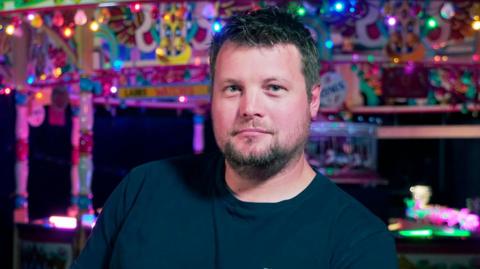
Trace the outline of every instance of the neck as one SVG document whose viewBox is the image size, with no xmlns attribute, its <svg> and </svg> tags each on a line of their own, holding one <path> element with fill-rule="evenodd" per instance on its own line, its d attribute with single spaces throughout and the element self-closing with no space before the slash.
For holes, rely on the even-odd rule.
<svg viewBox="0 0 480 269">
<path fill-rule="evenodd" d="M 277 202 L 293 198 L 303 191 L 311 182 L 315 176 L 315 172 L 308 163 L 303 152 L 300 156 L 292 160 L 278 173 L 266 179 L 260 181 L 245 177 L 238 173 L 231 167 L 227 161 L 225 163 L 225 178 L 227 186 L 231 189 L 234 194 L 239 200 L 247 202 L 266 202 L 270 203 Z"/>
</svg>

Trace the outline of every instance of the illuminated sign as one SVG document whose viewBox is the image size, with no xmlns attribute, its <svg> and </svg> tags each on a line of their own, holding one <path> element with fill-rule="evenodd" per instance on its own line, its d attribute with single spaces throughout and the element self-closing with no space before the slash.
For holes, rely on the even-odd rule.
<svg viewBox="0 0 480 269">
<path fill-rule="evenodd" d="M 150 98 L 171 97 L 183 95 L 192 96 L 205 95 L 209 95 L 209 89 L 208 85 L 175 85 L 173 86 L 158 86 L 136 87 L 125 87 L 119 88 L 118 93 L 118 98 Z"/>
</svg>

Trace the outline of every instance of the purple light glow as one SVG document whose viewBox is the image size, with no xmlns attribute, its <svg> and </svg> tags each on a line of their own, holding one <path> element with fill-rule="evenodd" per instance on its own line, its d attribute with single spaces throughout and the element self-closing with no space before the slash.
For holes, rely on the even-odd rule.
<svg viewBox="0 0 480 269">
<path fill-rule="evenodd" d="M 390 26 L 395 26 L 397 22 L 397 19 L 395 17 L 391 17 L 391 16 L 387 18 L 387 24 Z"/>
<path fill-rule="evenodd" d="M 77 221 L 76 218 L 70 217 L 54 216 L 50 216 L 49 218 L 49 222 L 53 227 L 67 229 L 75 229 L 77 225 Z"/>
<path fill-rule="evenodd" d="M 178 101 L 181 103 L 183 103 L 187 102 L 187 100 L 186 96 L 182 96 L 184 95 L 178 97 Z"/>
</svg>

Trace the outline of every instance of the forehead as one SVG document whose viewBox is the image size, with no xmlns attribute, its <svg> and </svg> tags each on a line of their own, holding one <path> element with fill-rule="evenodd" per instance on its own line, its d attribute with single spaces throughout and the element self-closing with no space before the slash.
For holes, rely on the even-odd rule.
<svg viewBox="0 0 480 269">
<path fill-rule="evenodd" d="M 214 74 L 214 80 L 228 79 L 234 76 L 238 79 L 240 78 L 249 79 L 267 76 L 281 77 L 294 80 L 298 79 L 303 80 L 302 64 L 301 55 L 296 46 L 292 44 L 279 44 L 272 46 L 250 46 L 242 45 L 231 42 L 226 42 L 221 48 L 217 56 Z"/>
</svg>

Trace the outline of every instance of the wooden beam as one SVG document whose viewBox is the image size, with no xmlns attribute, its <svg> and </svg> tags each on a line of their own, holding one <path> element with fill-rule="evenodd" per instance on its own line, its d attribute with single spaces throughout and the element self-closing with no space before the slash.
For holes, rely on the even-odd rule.
<svg viewBox="0 0 480 269">
<path fill-rule="evenodd" d="M 422 105 L 420 106 L 371 106 L 373 107 L 364 106 L 356 107 L 349 110 L 354 114 L 404 114 L 427 113 L 450 113 L 459 112 L 463 109 L 461 105 Z M 324 108 L 320 108 L 319 113 L 326 114 L 335 114 L 341 111 L 338 109 Z M 480 106 L 478 105 L 470 104 L 467 107 L 469 111 L 480 111 Z"/>
<path fill-rule="evenodd" d="M 378 139 L 476 139 L 480 138 L 480 125 L 457 125 L 435 126 L 430 126 L 382 126 L 377 129 L 377 135 Z"/>
</svg>

